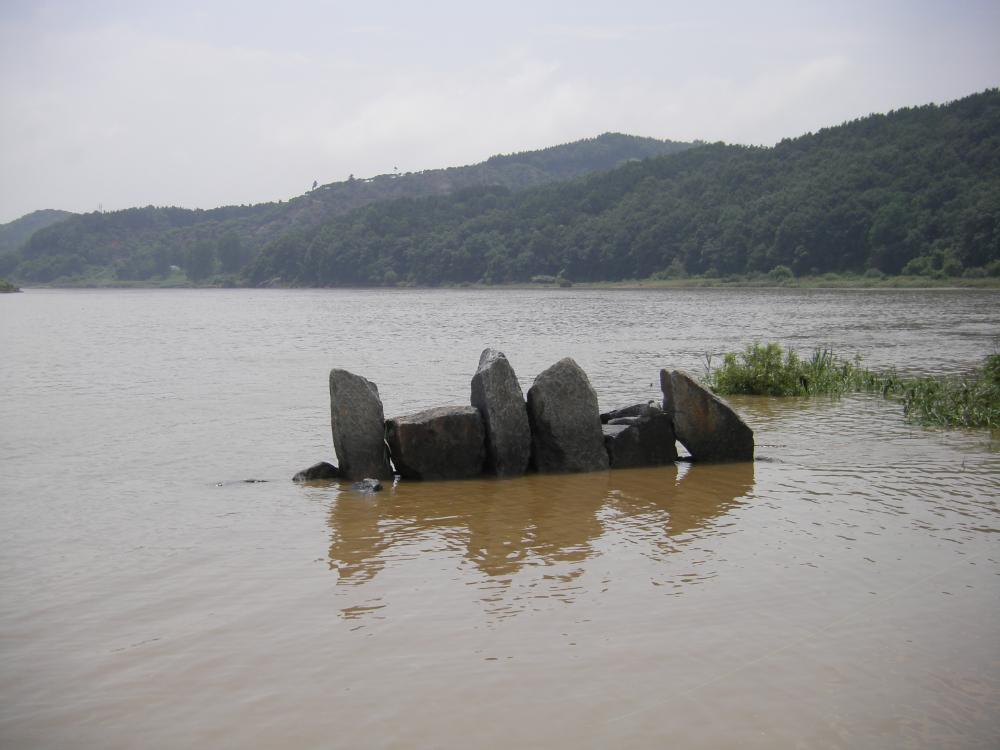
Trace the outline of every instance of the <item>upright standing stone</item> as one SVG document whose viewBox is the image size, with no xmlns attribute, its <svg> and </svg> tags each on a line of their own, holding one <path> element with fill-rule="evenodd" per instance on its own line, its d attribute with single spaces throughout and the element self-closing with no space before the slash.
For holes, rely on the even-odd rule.
<svg viewBox="0 0 1000 750">
<path fill-rule="evenodd" d="M 661 389 L 664 395 L 664 411 L 671 416 L 678 441 L 682 443 L 696 460 L 721 461 L 737 461 L 752 460 L 754 455 L 754 441 L 753 432 L 727 403 L 702 386 L 685 372 L 660 370 Z"/>
<path fill-rule="evenodd" d="M 597 397 L 585 373 L 572 358 L 564 358 L 537 376 L 527 395 L 527 407 L 532 436 L 533 462 L 539 472 L 581 472 L 607 469 L 609 465 L 608 455 L 605 449 Z"/>
<path fill-rule="evenodd" d="M 331 424 L 334 446 L 342 476 L 349 479 L 374 478 L 391 478 L 393 474 L 388 458 L 384 440 L 384 416 L 383 407 L 375 384 L 362 377 L 340 369 L 332 369 L 329 378 L 331 409 Z"/>
<path fill-rule="evenodd" d="M 477 370 L 471 381 L 471 403 L 482 415 L 486 439 L 486 470 L 499 476 L 516 476 L 524 473 L 529 464 L 531 449 L 531 436 L 524 396 L 514 371 L 503 353 L 488 347 L 481 354 Z"/>
<path fill-rule="evenodd" d="M 485 455 L 483 422 L 478 410 L 471 406 L 447 406 L 429 409 L 412 414 L 391 419 L 386 422 L 386 436 L 396 468 L 402 477 L 416 479 L 458 479 L 475 477 L 482 473 Z"/>
</svg>

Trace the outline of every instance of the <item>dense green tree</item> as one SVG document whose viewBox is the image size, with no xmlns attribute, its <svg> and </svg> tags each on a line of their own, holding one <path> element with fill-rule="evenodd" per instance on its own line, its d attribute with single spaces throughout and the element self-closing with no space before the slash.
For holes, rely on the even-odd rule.
<svg viewBox="0 0 1000 750">
<path fill-rule="evenodd" d="M 222 271 L 228 273 L 235 273 L 239 271 L 247 260 L 239 236 L 235 231 L 230 229 L 218 240 L 217 255 Z"/>
<path fill-rule="evenodd" d="M 202 281 L 214 272 L 216 263 L 215 247 L 209 240 L 200 239 L 190 246 L 186 255 L 184 268 L 189 278 L 194 281 Z"/>
</svg>

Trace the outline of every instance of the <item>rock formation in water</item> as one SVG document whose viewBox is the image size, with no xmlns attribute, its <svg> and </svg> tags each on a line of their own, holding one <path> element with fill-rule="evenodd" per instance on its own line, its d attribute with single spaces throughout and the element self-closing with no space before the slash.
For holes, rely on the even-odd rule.
<svg viewBox="0 0 1000 750">
<path fill-rule="evenodd" d="M 611 468 L 624 468 L 665 465 L 677 461 L 676 441 L 672 419 L 655 404 L 639 404 L 602 416 L 602 420 L 607 416 L 607 423 L 603 425 L 604 440 Z"/>
<path fill-rule="evenodd" d="M 329 379 L 332 436 L 340 470 L 344 478 L 357 479 L 372 477 L 381 479 L 392 478 L 393 474 L 388 458 L 384 438 L 384 413 L 377 386 L 364 378 L 341 369 L 331 369 Z"/>
<path fill-rule="evenodd" d="M 581 472 L 603 470 L 609 467 L 608 453 L 605 449 L 597 397 L 585 373 L 572 358 L 564 358 L 537 376 L 527 395 L 527 407 L 532 436 L 532 458 L 534 466 L 539 472 L 554 473 Z"/>
<path fill-rule="evenodd" d="M 485 456 L 485 432 L 482 418 L 478 410 L 471 406 L 447 406 L 429 409 L 412 414 L 391 419 L 386 422 L 386 436 L 393 462 L 401 477 L 415 479 L 458 479 L 479 476 L 483 471 Z"/>
<path fill-rule="evenodd" d="M 587 375 L 572 358 L 564 358 L 538 375 L 525 400 L 513 369 L 502 352 L 486 348 L 471 382 L 471 406 L 437 407 L 385 421 L 377 386 L 364 378 L 338 368 L 330 371 L 331 427 L 339 468 L 323 461 L 293 476 L 294 482 L 336 478 L 365 479 L 352 488 L 376 492 L 364 483 L 393 477 L 392 461 L 399 476 L 409 479 L 460 479 L 491 473 L 502 477 L 523 474 L 529 466 L 542 473 L 572 473 L 669 464 L 677 460 L 676 441 L 683 443 L 695 461 L 751 461 L 754 454 L 753 432 L 729 405 L 681 371 L 660 371 L 663 408 L 653 401 L 602 413 Z"/>
<path fill-rule="evenodd" d="M 664 401 L 664 410 L 671 418 L 677 438 L 687 449 L 694 460 L 717 461 L 737 461 L 752 460 L 754 455 L 754 441 L 753 432 L 727 403 L 713 394 L 685 372 L 661 370 L 660 378 Z"/>
<path fill-rule="evenodd" d="M 500 476 L 516 476 L 524 473 L 529 465 L 531 450 L 531 435 L 524 395 L 512 367 L 504 354 L 488 347 L 481 354 L 477 370 L 471 381 L 471 403 L 482 415 L 486 439 L 486 468 L 488 472 Z"/>
</svg>

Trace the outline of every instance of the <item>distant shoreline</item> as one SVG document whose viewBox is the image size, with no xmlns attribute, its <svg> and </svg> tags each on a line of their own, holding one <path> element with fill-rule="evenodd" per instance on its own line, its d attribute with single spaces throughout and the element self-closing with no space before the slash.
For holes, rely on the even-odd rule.
<svg viewBox="0 0 1000 750">
<path fill-rule="evenodd" d="M 393 286 L 307 286 L 274 284 L 259 287 L 240 284 L 231 280 L 221 280 L 215 283 L 195 284 L 183 278 L 172 277 L 159 283 L 141 282 L 77 281 L 32 285 L 29 289 L 220 289 L 342 289 L 346 290 L 375 289 L 405 289 L 536 290 L 597 289 L 626 291 L 668 289 L 822 289 L 847 290 L 882 289 L 942 290 L 947 289 L 1000 289 L 1000 277 L 929 279 L 925 277 L 897 276 L 880 278 L 855 275 L 827 277 L 804 277 L 777 281 L 767 278 L 717 278 L 695 277 L 663 280 L 653 279 L 594 282 L 535 283 L 525 282 L 489 285 L 478 283 L 446 284 L 435 286 L 398 284 Z M 20 291 L 16 286 L 2 291 Z"/>
</svg>

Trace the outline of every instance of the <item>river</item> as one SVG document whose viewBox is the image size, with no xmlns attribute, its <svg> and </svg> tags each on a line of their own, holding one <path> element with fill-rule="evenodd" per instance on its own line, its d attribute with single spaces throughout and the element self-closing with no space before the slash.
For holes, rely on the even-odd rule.
<svg viewBox="0 0 1000 750">
<path fill-rule="evenodd" d="M 290 475 L 318 460 L 331 458 L 327 372 L 344 367 L 378 383 L 387 415 L 469 400 L 469 381 L 484 346 L 505 350 L 525 389 L 547 365 L 570 355 L 588 372 L 604 409 L 657 397 L 659 368 L 683 368 L 701 376 L 708 359 L 755 341 L 775 340 L 806 354 L 818 346 L 912 373 L 961 372 L 994 350 L 1000 330 L 1000 293 L 993 291 L 656 290 L 560 290 L 35 290 L 0 297 L 0 741 L 4 748 L 858 748 L 996 748 L 1000 739 L 1000 452 L 989 431 L 927 429 L 905 422 L 900 405 L 869 395 L 805 399 L 732 398 L 757 435 L 756 462 L 445 483 L 403 483 L 367 498 L 336 484 L 294 485 Z"/>
</svg>

